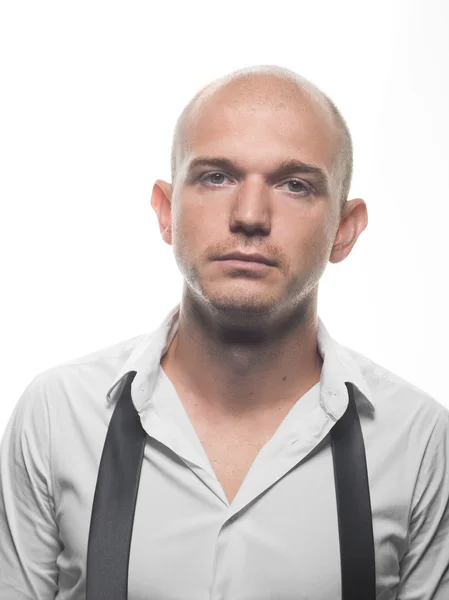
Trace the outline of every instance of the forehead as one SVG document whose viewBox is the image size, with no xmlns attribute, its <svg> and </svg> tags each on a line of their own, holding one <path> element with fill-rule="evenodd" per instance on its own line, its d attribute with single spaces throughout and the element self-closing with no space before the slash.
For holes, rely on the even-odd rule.
<svg viewBox="0 0 449 600">
<path fill-rule="evenodd" d="M 233 158 L 247 163 L 248 168 L 270 168 L 270 164 L 279 160 L 296 159 L 322 167 L 331 177 L 340 138 L 333 115 L 327 105 L 306 93 L 278 93 L 272 94 L 253 88 L 250 93 L 240 90 L 240 94 L 226 91 L 204 99 L 194 107 L 186 124 L 186 162 L 200 154 L 212 154 L 226 155 L 231 153 Z"/>
</svg>

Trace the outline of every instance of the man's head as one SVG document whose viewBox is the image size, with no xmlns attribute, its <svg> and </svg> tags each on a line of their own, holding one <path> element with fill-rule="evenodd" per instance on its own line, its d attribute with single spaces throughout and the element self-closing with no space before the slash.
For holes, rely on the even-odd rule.
<svg viewBox="0 0 449 600">
<path fill-rule="evenodd" d="M 328 262 L 339 262 L 347 256 L 367 223 L 366 206 L 362 200 L 347 201 L 352 171 L 352 144 L 348 128 L 336 107 L 323 92 L 294 72 L 277 67 L 261 66 L 238 70 L 215 81 L 200 90 L 183 110 L 176 124 L 171 156 L 172 184 L 157 180 L 153 188 L 152 204 L 157 214 L 164 241 L 173 245 L 175 258 L 191 294 L 219 313 L 273 318 L 288 307 L 293 312 L 303 301 L 316 301 L 317 284 Z M 242 270 L 217 259 L 224 254 L 235 250 L 260 252 L 277 263 L 260 271 Z M 208 162 L 198 162 L 207 156 Z"/>
</svg>

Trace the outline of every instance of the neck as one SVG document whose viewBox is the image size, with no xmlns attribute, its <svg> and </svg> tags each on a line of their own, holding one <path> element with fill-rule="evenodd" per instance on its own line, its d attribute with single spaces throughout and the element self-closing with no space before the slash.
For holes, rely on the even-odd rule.
<svg viewBox="0 0 449 600">
<path fill-rule="evenodd" d="M 184 399 L 195 405 L 196 409 L 206 411 L 210 416 L 243 420 L 258 412 L 272 413 L 293 405 L 301 396 L 320 380 L 322 359 L 318 352 L 317 341 L 318 321 L 315 301 L 306 307 L 297 308 L 295 312 L 271 322 L 257 322 L 252 317 L 249 322 L 235 321 L 236 317 L 229 317 L 229 310 L 218 315 L 197 304 L 187 295 L 183 295 L 180 307 L 178 330 L 167 351 L 161 359 L 161 365 Z"/>
</svg>

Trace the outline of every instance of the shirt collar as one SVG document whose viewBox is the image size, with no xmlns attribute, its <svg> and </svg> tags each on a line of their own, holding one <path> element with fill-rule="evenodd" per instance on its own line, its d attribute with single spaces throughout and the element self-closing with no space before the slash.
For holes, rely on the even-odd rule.
<svg viewBox="0 0 449 600">
<path fill-rule="evenodd" d="M 354 351 L 336 342 L 330 335 L 322 320 L 318 316 L 318 348 L 323 360 L 320 382 L 321 386 L 321 397 L 320 401 L 323 408 L 333 419 L 337 419 L 346 411 L 347 397 L 346 382 L 354 384 L 363 400 L 374 410 L 375 404 L 372 393 L 360 367 L 354 359 Z M 136 371 L 136 375 L 131 388 L 139 391 L 138 398 L 132 398 L 136 408 L 139 412 L 147 403 L 155 386 L 160 365 L 161 358 L 170 345 L 178 329 L 180 308 L 180 302 L 168 313 L 156 330 L 144 336 L 132 352 L 115 378 L 106 394 L 107 404 L 114 401 L 121 388 L 119 384 L 128 372 Z"/>
</svg>

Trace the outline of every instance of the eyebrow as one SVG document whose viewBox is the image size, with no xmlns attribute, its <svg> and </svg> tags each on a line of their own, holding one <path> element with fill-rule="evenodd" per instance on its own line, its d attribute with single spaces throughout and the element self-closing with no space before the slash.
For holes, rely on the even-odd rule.
<svg viewBox="0 0 449 600">
<path fill-rule="evenodd" d="M 270 182 L 282 177 L 296 173 L 312 175 L 319 185 L 321 185 L 325 193 L 329 194 L 329 180 L 327 174 L 322 168 L 294 159 L 281 161 L 267 177 Z M 240 176 L 244 174 L 242 170 L 231 160 L 224 157 L 210 156 L 200 156 L 191 160 L 187 167 L 186 174 L 191 175 L 193 171 L 203 166 L 214 167 L 224 169 L 232 172 Z"/>
</svg>

